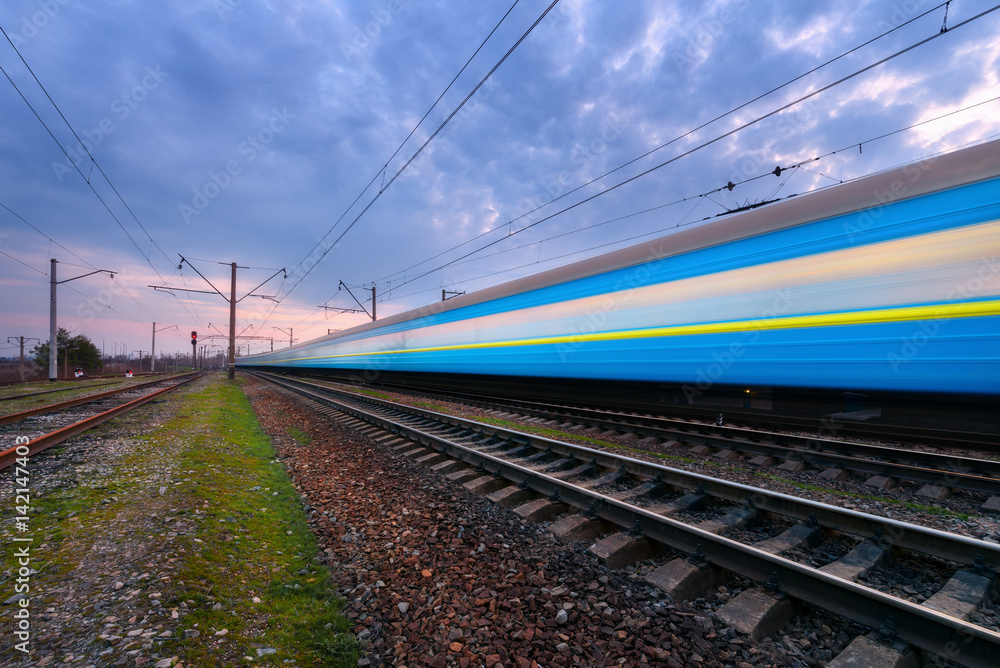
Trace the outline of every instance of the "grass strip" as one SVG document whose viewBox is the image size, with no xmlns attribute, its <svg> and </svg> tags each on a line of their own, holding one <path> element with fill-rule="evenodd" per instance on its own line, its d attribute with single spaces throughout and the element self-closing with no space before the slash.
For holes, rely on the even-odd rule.
<svg viewBox="0 0 1000 668">
<path fill-rule="evenodd" d="M 284 665 L 290 659 L 300 665 L 357 666 L 359 646 L 341 613 L 342 603 L 333 591 L 327 567 L 312 560 L 318 549 L 298 497 L 268 438 L 257 423 L 249 401 L 238 384 L 215 378 L 205 390 L 189 395 L 187 409 L 154 433 L 151 440 L 180 432 L 188 435 L 189 443 L 181 454 L 178 468 L 188 474 L 179 490 L 191 506 L 198 523 L 197 539 L 192 537 L 187 547 L 188 555 L 177 577 L 186 584 L 174 603 L 186 602 L 192 609 L 182 620 L 184 629 L 199 631 L 198 637 L 183 640 L 182 660 L 186 665 L 225 666 L 241 659 L 230 651 L 220 656 L 218 644 L 238 647 L 242 655 L 254 658 L 254 665 Z M 289 434 L 299 442 L 309 439 L 304 432 L 290 427 Z M 256 650 L 276 650 L 258 657 Z M 224 629 L 227 633 L 222 641 L 217 634 Z"/>
<path fill-rule="evenodd" d="M 758 477 L 790 485 L 798 489 L 841 496 L 852 500 L 877 502 L 885 504 L 891 504 L 904 507 L 908 509 L 933 515 L 952 516 L 966 521 L 971 518 L 971 514 L 957 512 L 944 508 L 936 506 L 913 503 L 887 497 L 873 495 L 859 494 L 855 492 L 832 489 L 793 480 L 772 474 L 761 472 L 756 472 Z"/>
<path fill-rule="evenodd" d="M 415 402 L 410 405 L 418 407 L 425 408 L 436 412 L 448 414 L 453 412 L 446 407 L 430 402 Z"/>
<path fill-rule="evenodd" d="M 380 392 L 376 391 L 358 388 L 348 388 L 348 390 L 354 393 L 366 395 L 377 398 L 391 401 L 392 399 L 390 395 Z"/>
</svg>

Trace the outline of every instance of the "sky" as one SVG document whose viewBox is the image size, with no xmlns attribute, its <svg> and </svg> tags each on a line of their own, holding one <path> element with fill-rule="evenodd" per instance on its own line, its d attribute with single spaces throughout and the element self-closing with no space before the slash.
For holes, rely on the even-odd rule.
<svg viewBox="0 0 1000 668">
<path fill-rule="evenodd" d="M 57 281 L 109 269 L 58 285 L 58 325 L 87 336 L 106 351 L 149 351 L 155 322 L 157 353 L 189 352 L 191 330 L 207 345 L 226 345 L 229 305 L 231 263 L 237 262 L 238 325 L 243 351 L 276 349 L 365 322 L 369 315 L 334 310 L 363 307 L 370 312 L 374 286 L 379 317 L 440 301 L 443 291 L 468 293 L 699 224 L 739 207 L 816 190 L 1000 135 L 1000 14 L 988 0 L 953 0 L 946 8 L 934 0 L 699 2 L 560 0 L 540 19 L 552 0 L 310 0 L 93 0 L 6 0 L 0 8 L 0 68 L 0 270 L 0 357 L 18 353 L 7 337 L 48 339 L 50 259 L 57 259 Z"/>
</svg>

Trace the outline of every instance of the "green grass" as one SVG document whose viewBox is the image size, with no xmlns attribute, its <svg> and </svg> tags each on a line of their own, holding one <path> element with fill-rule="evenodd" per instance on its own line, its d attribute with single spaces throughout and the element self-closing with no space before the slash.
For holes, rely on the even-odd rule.
<svg viewBox="0 0 1000 668">
<path fill-rule="evenodd" d="M 73 569 L 76 565 L 72 555 L 62 550 L 68 536 L 74 533 L 81 518 L 97 513 L 101 515 L 101 519 L 106 519 L 107 515 L 99 504 L 101 500 L 117 493 L 116 490 L 101 486 L 91 487 L 82 484 L 71 488 L 56 489 L 44 494 L 37 491 L 31 480 L 40 476 L 29 460 L 28 469 L 29 509 L 27 531 L 22 533 L 13 528 L 12 535 L 33 538 L 30 548 L 31 559 L 30 567 L 40 572 L 32 578 L 35 589 L 40 578 L 48 579 Z M 12 548 L 4 551 L 2 562 L 2 570 L 12 569 L 16 574 L 18 567 L 15 549 L 24 546 L 6 538 L 6 531 L 4 540 Z M 51 448 L 47 453 L 59 454 L 64 448 Z M 14 469 L 8 469 L 4 474 L 14 476 Z M 9 581 L 5 586 L 14 591 Z"/>
<path fill-rule="evenodd" d="M 871 501 L 900 506 L 908 509 L 933 515 L 952 516 L 966 521 L 970 518 L 970 514 L 957 512 L 941 507 L 914 503 L 881 496 L 860 494 L 853 492 L 832 489 L 784 478 L 770 473 L 756 472 L 758 477 L 790 485 L 798 489 L 830 494 L 847 498 L 853 500 Z"/>
<path fill-rule="evenodd" d="M 415 402 L 411 404 L 416 407 L 426 408 L 426 409 L 442 413 L 451 413 L 451 410 L 441 405 L 430 402 Z"/>
<path fill-rule="evenodd" d="M 238 385 L 217 379 L 206 390 L 190 395 L 188 410 L 167 423 L 156 434 L 187 433 L 189 442 L 179 461 L 179 470 L 188 471 L 189 483 L 179 489 L 197 516 L 199 544 L 189 541 L 187 561 L 177 576 L 186 586 L 169 605 L 192 600 L 195 608 L 182 619 L 182 628 L 201 630 L 200 637 L 183 641 L 181 656 L 185 664 L 203 666 L 233 665 L 243 655 L 254 656 L 254 665 L 283 665 L 289 658 L 301 665 L 356 666 L 359 646 L 341 612 L 342 604 L 333 590 L 326 568 L 312 560 L 318 549 L 298 498 L 268 439 L 257 423 L 248 401 Z M 238 644 L 240 656 L 221 657 L 212 645 L 215 630 L 228 629 L 226 645 Z M 257 659 L 253 644 L 279 651 Z M 301 443 L 310 439 L 303 431 L 289 427 L 289 434 Z M 221 602 L 223 610 L 212 610 L 214 602 Z"/>
<path fill-rule="evenodd" d="M 300 445 L 307 446 L 311 444 L 312 438 L 309 434 L 294 426 L 289 426 L 287 429 L 288 434 Z"/>
<path fill-rule="evenodd" d="M 40 591 L 76 569 L 108 527 L 147 510 L 141 499 L 148 498 L 148 471 L 162 465 L 154 454 L 169 446 L 179 450 L 175 477 L 181 481 L 160 498 L 171 507 L 170 514 L 196 522 L 195 532 L 177 536 L 169 547 L 180 565 L 171 579 L 177 586 L 165 587 L 164 602 L 167 609 L 179 608 L 184 601 L 177 640 L 167 641 L 168 655 L 178 655 L 185 665 L 228 666 L 244 664 L 243 656 L 253 656 L 253 665 L 289 665 L 356 666 L 360 645 L 351 633 L 326 567 L 312 560 L 319 550 L 296 493 L 269 440 L 259 426 L 241 386 L 216 375 L 201 389 L 155 401 L 173 406 L 172 417 L 141 438 L 102 475 L 80 474 L 77 483 L 30 496 L 29 535 L 35 539 L 31 546 L 31 566 L 40 572 L 32 577 L 32 587 Z M 0 558 L 4 570 L 17 568 L 15 550 L 9 549 Z M 116 421 L 111 421 L 89 433 L 117 436 Z M 312 440 L 304 431 L 291 426 L 287 433 L 302 445 Z M 7 544 L 18 533 L 12 523 L 2 527 Z M 198 638 L 183 639 L 183 629 L 199 629 Z M 276 653 L 257 658 L 256 648 L 275 648 Z M 229 631 L 220 645 L 213 632 L 224 628 Z M 42 476 L 28 463 L 31 476 Z M 14 593 L 10 580 L 4 588 Z"/>
<path fill-rule="evenodd" d="M 390 395 L 380 392 L 371 390 L 356 388 L 351 388 L 351 391 L 355 393 L 362 394 L 385 400 L 392 400 Z"/>
</svg>

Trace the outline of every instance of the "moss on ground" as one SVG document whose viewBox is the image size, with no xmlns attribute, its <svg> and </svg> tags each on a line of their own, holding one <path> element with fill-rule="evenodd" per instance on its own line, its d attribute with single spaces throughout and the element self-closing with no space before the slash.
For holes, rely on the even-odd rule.
<svg viewBox="0 0 1000 668">
<path fill-rule="evenodd" d="M 109 472 L 81 476 L 78 483 L 31 495 L 30 530 L 36 537 L 32 550 L 33 584 L 45 591 L 45 583 L 79 576 L 77 569 L 109 527 L 153 511 L 141 505 L 149 498 L 148 479 L 163 468 L 162 451 L 175 451 L 174 481 L 165 496 L 152 497 L 171 506 L 170 514 L 196 523 L 193 530 L 178 535 L 160 549 L 178 559 L 171 585 L 163 586 L 165 609 L 181 608 L 177 639 L 167 641 L 162 651 L 189 666 L 211 667 L 250 664 L 243 657 L 253 657 L 253 665 L 290 665 L 357 666 L 360 645 L 351 633 L 326 566 L 313 560 L 319 550 L 299 498 L 267 435 L 262 431 L 240 384 L 218 375 L 203 382 L 202 388 L 152 402 L 169 406 L 169 417 L 152 431 L 133 439 L 130 451 L 109 463 Z M 92 430 L 87 436 L 117 437 L 119 418 Z M 290 426 L 287 433 L 302 445 L 311 440 L 305 432 Z M 17 568 L 14 550 L 3 551 L 3 569 Z M 153 533 L 141 539 L 154 542 L 164 540 Z M 199 630 L 197 637 L 185 638 L 184 630 Z M 258 657 L 256 649 L 276 650 Z M 60 454 L 62 446 L 45 453 Z M 3 532 L 9 541 L 13 528 Z M 214 635 L 225 628 L 225 636 Z"/>
<path fill-rule="evenodd" d="M 410 405 L 441 413 L 449 414 L 453 412 L 446 407 L 440 405 L 435 403 L 429 402 L 415 402 Z"/>
<path fill-rule="evenodd" d="M 176 602 L 194 600 L 196 608 L 183 618 L 183 628 L 201 630 L 199 637 L 183 641 L 183 663 L 201 666 L 229 666 L 235 657 L 219 657 L 212 629 L 227 629 L 227 645 L 237 644 L 258 665 L 283 665 L 289 658 L 301 665 L 356 666 L 359 646 L 341 612 L 342 602 L 336 596 L 326 567 L 312 560 L 318 549 L 298 497 L 266 434 L 262 431 L 239 384 L 217 378 L 204 390 L 190 395 L 187 409 L 153 434 L 152 440 L 182 431 L 191 438 L 180 458 L 179 469 L 188 473 L 180 492 L 191 504 L 198 520 L 197 543 L 191 540 L 188 557 L 177 576 L 188 588 L 176 596 Z M 288 430 L 294 439 L 306 445 L 309 436 L 293 427 Z M 277 652 L 258 658 L 255 649 L 274 648 Z"/>
<path fill-rule="evenodd" d="M 372 390 L 363 389 L 359 388 L 346 388 L 350 391 L 357 394 L 361 394 L 369 396 L 376 398 L 387 400 L 392 400 L 391 396 L 385 393 L 380 392 Z"/>
<path fill-rule="evenodd" d="M 950 516 L 966 521 L 973 516 L 967 513 L 961 513 L 937 506 L 919 504 L 882 496 L 860 494 L 856 492 L 832 489 L 812 484 L 802 482 L 763 472 L 756 472 L 758 477 L 790 485 L 798 489 L 841 496 L 852 500 L 876 502 L 901 506 L 914 511 L 935 515 Z"/>
</svg>

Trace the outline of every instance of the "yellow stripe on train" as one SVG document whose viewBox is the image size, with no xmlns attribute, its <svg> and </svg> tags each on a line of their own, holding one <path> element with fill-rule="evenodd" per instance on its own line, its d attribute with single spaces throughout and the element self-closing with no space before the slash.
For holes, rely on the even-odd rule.
<svg viewBox="0 0 1000 668">
<path fill-rule="evenodd" d="M 851 325 L 990 316 L 1000 315 L 1000 300 L 866 310 L 862 311 L 780 317 L 761 319 L 673 326 L 634 330 L 553 336 L 528 339 L 450 345 L 318 356 L 263 363 L 270 364 L 282 364 L 292 361 L 299 361 L 412 353 L 469 350 L 567 343 L 579 343 L 681 336 Z"/>
</svg>

